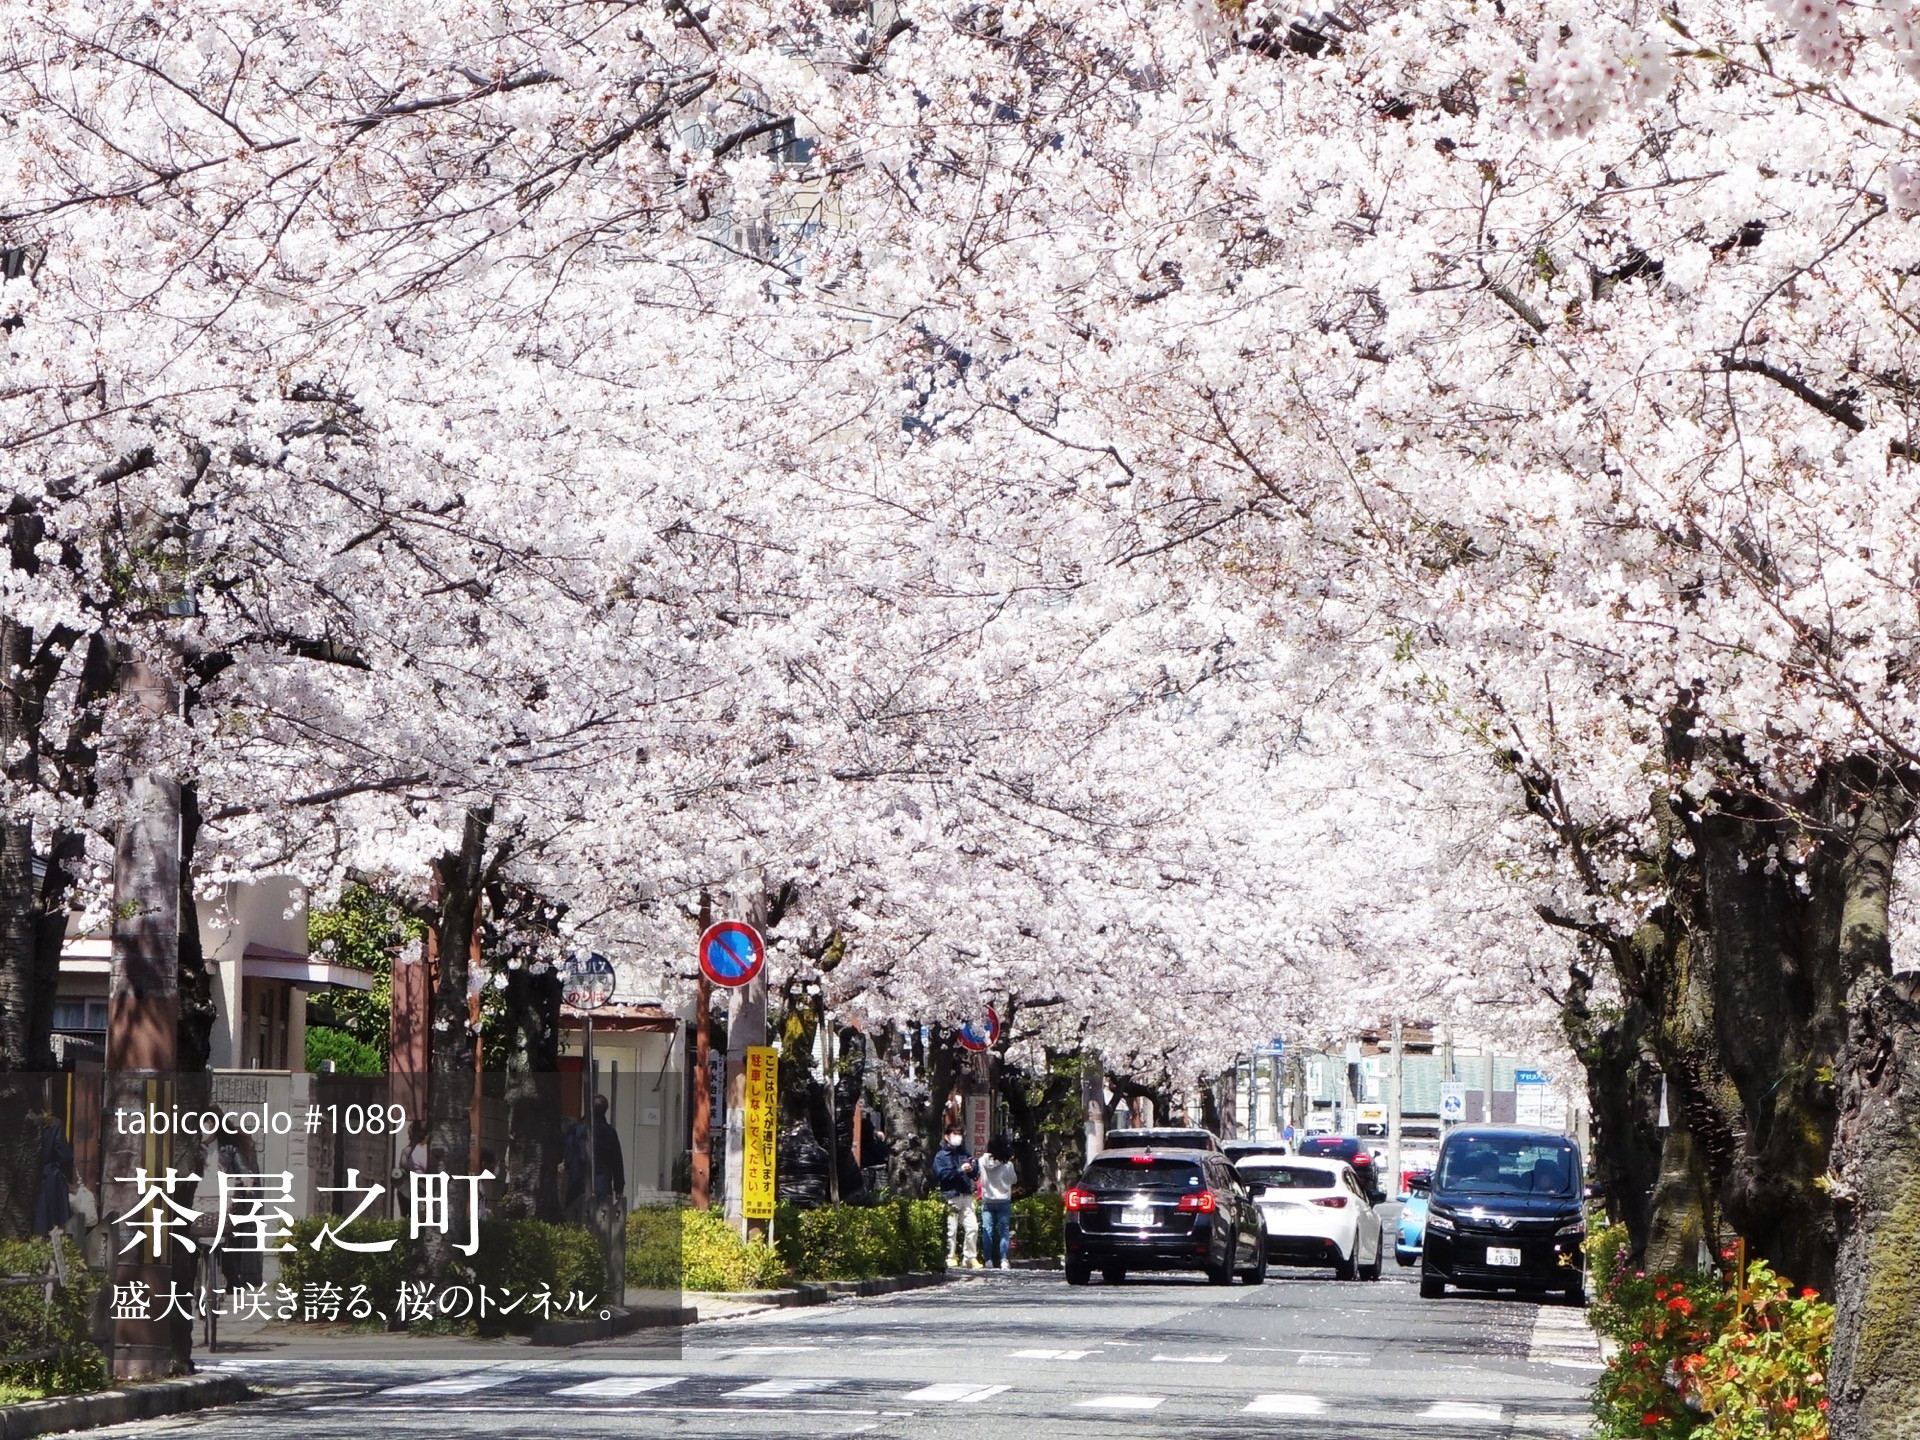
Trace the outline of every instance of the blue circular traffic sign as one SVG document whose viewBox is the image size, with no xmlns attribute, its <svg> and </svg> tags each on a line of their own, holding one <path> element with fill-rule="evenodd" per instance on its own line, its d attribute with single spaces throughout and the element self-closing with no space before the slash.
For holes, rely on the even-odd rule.
<svg viewBox="0 0 1920 1440">
<path fill-rule="evenodd" d="M 764 967 L 765 949 L 763 939 L 752 926 L 736 921 L 721 921 L 711 926 L 700 938 L 698 953 L 701 969 L 713 984 L 727 988 L 736 988 L 749 984 Z"/>
<path fill-rule="evenodd" d="M 988 1005 L 983 1018 L 963 1024 L 959 1029 L 957 1035 L 958 1042 L 964 1049 L 975 1052 L 985 1051 L 993 1046 L 999 1036 L 1000 1024 L 996 1010 Z"/>
</svg>

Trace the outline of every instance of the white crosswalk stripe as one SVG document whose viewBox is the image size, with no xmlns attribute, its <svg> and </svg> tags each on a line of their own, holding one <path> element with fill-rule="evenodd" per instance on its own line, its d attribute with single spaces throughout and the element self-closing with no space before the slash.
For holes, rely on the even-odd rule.
<svg viewBox="0 0 1920 1440">
<path fill-rule="evenodd" d="M 1107 1395 L 1082 1400 L 1075 1403 L 1075 1408 L 1106 1409 L 1132 1411 L 1147 1411 L 1156 1409 L 1166 1400 L 1165 1396 L 1121 1395 Z"/>
<path fill-rule="evenodd" d="M 684 1377 L 609 1377 L 560 1389 L 553 1392 L 555 1396 L 595 1399 L 619 1399 L 662 1390 L 683 1383 Z"/>
<path fill-rule="evenodd" d="M 1011 1389 L 1006 1385 L 976 1385 L 952 1382 L 931 1385 L 909 1393 L 904 1399 L 935 1403 L 978 1403 Z"/>
<path fill-rule="evenodd" d="M 1094 1352 L 1087 1350 L 1025 1349 L 1011 1352 L 1010 1358 L 1027 1359 L 1073 1361 L 1083 1359 Z"/>
<path fill-rule="evenodd" d="M 1532 1331 L 1528 1358 L 1530 1362 L 1574 1369 L 1599 1370 L 1603 1368 L 1597 1337 L 1581 1309 L 1543 1308 L 1538 1313 Z"/>
<path fill-rule="evenodd" d="M 1197 1354 L 1187 1355 L 1155 1354 L 1152 1358 L 1153 1362 L 1162 1363 L 1219 1364 L 1224 1363 L 1228 1357 L 1223 1354 Z"/>
<path fill-rule="evenodd" d="M 412 1398 L 462 1396 L 509 1383 L 517 1376 L 493 1372 L 417 1383 L 390 1388 L 379 1392 L 382 1396 Z"/>
<path fill-rule="evenodd" d="M 1271 1394 L 1258 1396 L 1244 1408 L 1243 1413 L 1300 1416 L 1311 1416 L 1325 1413 L 1328 1407 L 1327 1402 L 1319 1397 L 1299 1394 Z"/>
<path fill-rule="evenodd" d="M 778 1398 L 814 1392 L 831 1387 L 836 1381 L 829 1379 L 788 1378 L 767 1380 L 726 1392 L 726 1398 Z"/>
<path fill-rule="evenodd" d="M 1498 1405 L 1473 1402 L 1441 1401 L 1431 1405 L 1421 1413 L 1421 1418 L 1431 1420 L 1468 1421 L 1497 1423 L 1503 1418 L 1504 1408 Z"/>
</svg>

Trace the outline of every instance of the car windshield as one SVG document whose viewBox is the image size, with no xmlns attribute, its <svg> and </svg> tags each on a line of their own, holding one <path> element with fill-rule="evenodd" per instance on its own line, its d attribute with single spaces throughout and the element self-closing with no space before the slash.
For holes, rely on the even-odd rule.
<svg viewBox="0 0 1920 1440">
<path fill-rule="evenodd" d="M 1577 1155 L 1570 1142 L 1546 1137 L 1485 1135 L 1465 1137 L 1448 1145 L 1441 1158 L 1434 1188 L 1446 1191 L 1492 1194 L 1536 1194 L 1565 1197 L 1576 1193 Z"/>
<path fill-rule="evenodd" d="M 1088 1166 L 1081 1179 L 1082 1186 L 1092 1191 L 1188 1189 L 1203 1189 L 1203 1179 L 1200 1166 L 1192 1161 L 1143 1156 L 1128 1160 L 1097 1159 Z"/>
<path fill-rule="evenodd" d="M 1335 1172 L 1313 1167 L 1277 1165 L 1252 1165 L 1243 1163 L 1237 1168 L 1248 1185 L 1265 1185 L 1270 1188 L 1287 1189 L 1314 1189 L 1321 1190 L 1334 1188 L 1336 1181 Z"/>
</svg>

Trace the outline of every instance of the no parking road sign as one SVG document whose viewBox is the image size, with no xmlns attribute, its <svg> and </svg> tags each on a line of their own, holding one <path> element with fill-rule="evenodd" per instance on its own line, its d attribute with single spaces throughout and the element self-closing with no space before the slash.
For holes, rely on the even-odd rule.
<svg viewBox="0 0 1920 1440">
<path fill-rule="evenodd" d="M 957 1034 L 958 1043 L 969 1052 L 980 1052 L 990 1049 L 997 1040 L 1000 1027 L 997 1012 L 992 1006 L 987 1006 L 984 1018 L 969 1022 L 961 1026 Z"/>
<path fill-rule="evenodd" d="M 753 927 L 742 922 L 728 920 L 712 924 L 700 938 L 698 952 L 701 969 L 714 985 L 726 988 L 738 988 L 746 985 L 759 975 L 764 965 L 765 952 L 763 939 Z"/>
</svg>

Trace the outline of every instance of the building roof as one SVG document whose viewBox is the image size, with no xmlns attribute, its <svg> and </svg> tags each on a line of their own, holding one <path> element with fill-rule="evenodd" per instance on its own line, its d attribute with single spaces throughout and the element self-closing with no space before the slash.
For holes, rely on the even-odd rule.
<svg viewBox="0 0 1920 1440">
<path fill-rule="evenodd" d="M 680 1023 L 677 1017 L 656 1004 L 635 1004 L 631 1005 L 608 1005 L 592 1011 L 594 1029 L 609 1032 L 674 1032 Z M 564 1004 L 561 1012 L 563 1029 L 582 1029 L 586 1013 Z"/>
</svg>

